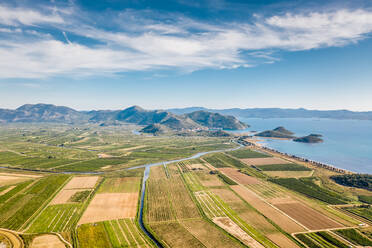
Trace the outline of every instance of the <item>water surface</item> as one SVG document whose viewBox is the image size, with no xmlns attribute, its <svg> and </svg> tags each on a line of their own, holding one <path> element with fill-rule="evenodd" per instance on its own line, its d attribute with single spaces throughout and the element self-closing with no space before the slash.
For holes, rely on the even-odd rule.
<svg viewBox="0 0 372 248">
<path fill-rule="evenodd" d="M 339 120 L 329 119 L 307 118 L 272 118 L 268 119 L 254 118 L 239 118 L 244 122 L 252 126 L 247 129 L 238 132 L 255 131 L 262 131 L 272 129 L 282 125 L 287 129 L 295 133 L 296 136 L 304 136 L 312 133 L 323 134 L 324 143 L 312 144 L 300 143 L 287 140 L 274 140 L 268 139 L 263 142 L 264 145 L 277 150 L 283 152 L 325 163 L 348 170 L 360 173 L 372 173 L 372 121 L 352 120 Z"/>
</svg>

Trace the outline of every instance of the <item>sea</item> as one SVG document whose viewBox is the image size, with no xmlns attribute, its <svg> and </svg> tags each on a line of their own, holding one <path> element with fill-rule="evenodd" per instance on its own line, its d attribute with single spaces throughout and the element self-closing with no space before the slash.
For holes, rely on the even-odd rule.
<svg viewBox="0 0 372 248">
<path fill-rule="evenodd" d="M 279 126 L 282 126 L 295 133 L 295 136 L 299 137 L 308 135 L 312 133 L 323 135 L 324 143 L 309 144 L 296 142 L 289 140 L 265 139 L 260 144 L 275 149 L 282 152 L 313 160 L 358 173 L 367 173 L 372 174 L 372 121 L 362 120 L 342 120 L 319 118 L 269 118 L 265 119 L 259 118 L 238 118 L 251 126 L 245 130 L 239 130 L 238 132 L 264 131 L 273 129 Z"/>
</svg>

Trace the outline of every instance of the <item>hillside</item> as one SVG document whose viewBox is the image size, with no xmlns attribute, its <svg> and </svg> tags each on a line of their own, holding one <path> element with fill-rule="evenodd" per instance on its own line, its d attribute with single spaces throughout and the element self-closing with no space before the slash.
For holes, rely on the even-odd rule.
<svg viewBox="0 0 372 248">
<path fill-rule="evenodd" d="M 78 111 L 67 107 L 48 104 L 26 104 L 14 110 L 4 109 L 0 109 L 0 123 L 25 122 L 49 122 L 72 123 L 98 123 L 103 126 L 112 125 L 120 125 L 120 123 L 129 123 L 146 126 L 156 124 L 158 124 L 169 129 L 180 131 L 189 130 L 206 130 L 210 128 L 231 129 L 241 129 L 247 126 L 243 123 L 238 121 L 235 117 L 201 111 L 194 112 L 186 115 L 178 115 L 162 110 L 146 110 L 138 106 L 134 106 L 121 110 L 105 110 L 83 111 Z M 148 130 L 154 129 L 154 126 L 149 126 Z M 158 132 L 163 129 L 158 127 Z"/>
<path fill-rule="evenodd" d="M 319 143 L 323 142 L 323 139 L 321 139 L 322 135 L 315 134 L 311 134 L 307 136 L 306 136 L 293 139 L 293 141 L 297 142 L 308 143 Z"/>
<path fill-rule="evenodd" d="M 236 119 L 235 117 L 231 116 L 225 116 L 217 113 L 213 113 L 201 110 L 197 111 L 187 114 L 184 116 L 188 117 L 196 122 L 201 125 L 210 128 L 217 128 L 234 130 L 243 129 L 247 128 L 249 126 L 244 123 Z"/>
<path fill-rule="evenodd" d="M 257 134 L 255 134 L 255 136 L 264 137 L 279 138 L 283 138 L 290 139 L 295 138 L 292 132 L 288 130 L 283 127 L 278 127 L 272 130 L 269 130 L 261 132 Z"/>
</svg>

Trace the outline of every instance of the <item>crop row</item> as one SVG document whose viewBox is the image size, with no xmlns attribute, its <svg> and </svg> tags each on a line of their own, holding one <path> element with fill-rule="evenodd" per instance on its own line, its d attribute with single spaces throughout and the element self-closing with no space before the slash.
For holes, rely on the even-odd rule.
<svg viewBox="0 0 372 248">
<path fill-rule="evenodd" d="M 326 202 L 332 204 L 344 204 L 346 203 L 339 194 L 332 192 L 321 187 L 308 180 L 291 178 L 279 178 L 277 179 L 270 179 L 271 181 L 287 188 L 298 192 L 310 197 Z"/>
<path fill-rule="evenodd" d="M 322 232 L 310 233 L 302 234 L 298 234 L 295 236 L 299 239 L 310 248 L 348 248 L 349 246 L 338 239 L 336 238 L 328 232 L 324 231 L 320 231 Z"/>
<path fill-rule="evenodd" d="M 46 232 L 60 232 L 70 230 L 78 220 L 80 216 L 81 210 L 81 204 L 62 204 L 60 205 L 48 206 L 35 220 L 32 224 L 28 230 L 29 233 Z"/>
<path fill-rule="evenodd" d="M 0 226 L 6 228 L 10 229 L 17 230 L 22 227 L 37 210 L 54 194 L 69 177 L 65 175 L 52 175 L 40 179 L 23 192 L 18 193 L 12 198 L 7 201 L 1 206 L 0 211 Z"/>
<path fill-rule="evenodd" d="M 335 231 L 338 234 L 344 237 L 344 238 L 357 245 L 368 246 L 372 246 L 372 241 L 365 236 L 360 233 L 354 229 L 343 229 Z"/>
<path fill-rule="evenodd" d="M 227 153 L 235 157 L 240 159 L 249 158 L 262 158 L 269 157 L 271 156 L 260 152 L 258 152 L 248 149 L 240 149 L 238 150 L 232 151 Z"/>
</svg>

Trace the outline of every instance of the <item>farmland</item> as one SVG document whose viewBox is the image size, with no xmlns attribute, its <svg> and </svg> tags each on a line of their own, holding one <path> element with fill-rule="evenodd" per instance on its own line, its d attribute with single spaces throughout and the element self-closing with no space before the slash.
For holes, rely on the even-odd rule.
<svg viewBox="0 0 372 248">
<path fill-rule="evenodd" d="M 64 247 L 68 242 L 73 247 L 156 247 L 139 226 L 139 204 L 144 168 L 125 170 L 129 167 L 187 157 L 202 152 L 237 147 L 228 137 L 176 136 L 154 136 L 133 134 L 133 128 L 139 128 L 132 125 L 100 127 L 96 125 L 81 126 L 44 124 L 25 126 L 20 125 L 15 128 L 0 127 L 0 165 L 4 167 L 0 169 L 0 227 L 18 232 L 27 247 L 40 247 L 46 243 Z M 337 172 L 327 173 L 308 165 L 285 158 L 259 152 L 254 149 L 243 148 L 234 151 L 206 154 L 199 158 L 151 167 L 149 177 L 146 183 L 143 216 L 144 226 L 163 247 L 206 247 L 210 248 L 239 247 L 281 247 L 296 248 L 301 246 L 334 248 L 352 244 L 356 245 L 369 244 L 371 233 L 367 226 L 357 226 L 362 222 L 368 223 L 371 218 L 370 206 L 359 201 L 368 201 L 371 194 L 363 189 L 353 190 L 337 185 L 327 178 Z"/>
<path fill-rule="evenodd" d="M 134 219 L 116 219 L 118 220 L 105 221 L 92 224 L 86 224 L 79 226 L 78 231 L 78 237 L 79 247 L 83 248 L 100 247 L 155 247 L 142 233 L 138 228 L 134 222 Z"/>
</svg>

